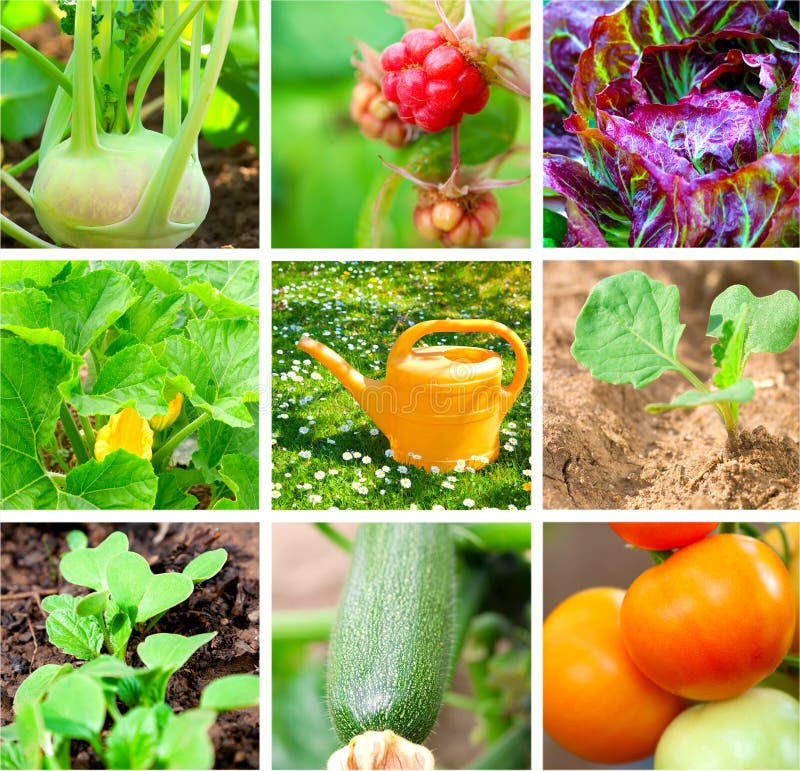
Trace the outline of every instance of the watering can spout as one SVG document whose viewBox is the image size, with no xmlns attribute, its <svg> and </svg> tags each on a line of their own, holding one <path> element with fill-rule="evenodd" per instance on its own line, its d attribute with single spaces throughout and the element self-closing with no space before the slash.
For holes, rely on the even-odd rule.
<svg viewBox="0 0 800 771">
<path fill-rule="evenodd" d="M 378 400 L 374 397 L 382 386 L 380 382 L 365 377 L 334 351 L 325 345 L 304 334 L 297 343 L 297 347 L 314 358 L 335 376 L 360 406 L 383 432 L 385 420 L 376 407 Z"/>
</svg>

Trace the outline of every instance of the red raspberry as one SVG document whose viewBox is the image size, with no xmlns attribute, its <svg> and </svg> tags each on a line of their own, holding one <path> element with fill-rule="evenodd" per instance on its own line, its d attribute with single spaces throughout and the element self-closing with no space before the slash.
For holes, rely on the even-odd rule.
<svg viewBox="0 0 800 771">
<path fill-rule="evenodd" d="M 419 200 L 413 216 L 414 225 L 422 237 L 429 240 L 438 239 L 445 246 L 476 247 L 495 230 L 500 218 L 500 212 L 495 196 L 491 192 L 469 194 L 463 198 L 439 200 L 437 194 L 426 190 L 420 192 Z"/>
<path fill-rule="evenodd" d="M 433 30 L 415 29 L 409 30 L 400 41 L 389 46 L 382 53 L 380 61 L 385 73 L 382 80 L 383 96 L 396 105 L 400 119 L 433 133 L 460 122 L 464 113 L 474 114 L 483 109 L 489 96 L 488 86 L 477 67 L 470 62 L 459 48 L 447 42 L 439 26 Z"/>
</svg>

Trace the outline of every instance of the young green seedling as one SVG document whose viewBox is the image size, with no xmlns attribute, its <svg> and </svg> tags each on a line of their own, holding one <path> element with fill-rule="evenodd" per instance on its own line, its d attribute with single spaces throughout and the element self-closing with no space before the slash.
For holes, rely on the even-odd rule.
<svg viewBox="0 0 800 771">
<path fill-rule="evenodd" d="M 666 371 L 676 371 L 695 387 L 679 395 L 669 403 L 647 404 L 647 411 L 653 413 L 711 405 L 723 421 L 727 431 L 729 450 L 734 451 L 738 445 L 738 406 L 755 398 L 754 382 L 743 376 L 745 365 L 752 354 L 762 352 L 778 353 L 787 349 L 796 336 L 800 319 L 800 300 L 792 291 L 780 290 L 766 297 L 756 297 L 744 286 L 734 284 L 713 300 L 706 334 L 718 341 L 710 347 L 717 370 L 712 379 L 715 389 L 709 387 L 677 357 L 677 346 L 685 325 L 679 323 L 679 293 L 677 287 L 664 285 L 637 270 L 602 279 L 592 290 L 576 321 L 574 342 L 571 348 L 572 356 L 587 368 L 595 378 L 614 384 L 631 384 L 637 388 L 645 387 Z"/>
<path fill-rule="evenodd" d="M 43 599 L 42 607 L 48 614 L 46 626 L 50 641 L 64 651 L 80 659 L 89 660 L 98 656 L 103 647 L 124 661 L 128 640 L 136 625 L 147 631 L 171 608 L 188 598 L 196 583 L 212 578 L 223 566 L 228 554 L 222 548 L 202 554 L 190 562 L 182 573 L 153 574 L 147 562 L 141 555 L 128 551 L 128 540 L 124 533 L 114 532 L 96 548 L 86 548 L 79 539 L 74 542 L 79 547 L 66 553 L 60 562 L 61 575 L 72 583 L 94 589 L 92 593 L 80 598 L 67 594 L 54 595 Z"/>
<path fill-rule="evenodd" d="M 72 739 L 87 741 L 108 769 L 182 768 L 211 769 L 214 763 L 214 748 L 208 733 L 219 712 L 258 706 L 259 677 L 245 674 L 232 675 L 210 682 L 200 696 L 199 707 L 174 714 L 165 700 L 169 680 L 199 648 L 217 636 L 213 631 L 188 637 L 168 633 L 148 635 L 136 648 L 143 667 L 132 667 L 125 663 L 125 651 L 132 628 L 159 616 L 190 594 L 194 584 L 214 576 L 223 567 L 228 555 L 223 548 L 203 553 L 189 563 L 182 573 L 153 574 L 143 557 L 128 551 L 128 538 L 116 531 L 97 547 L 87 549 L 87 540 L 75 531 L 66 538 L 73 549 L 62 557 L 61 572 L 68 580 L 95 590 L 82 598 L 64 594 L 47 597 L 41 604 L 48 614 L 46 627 L 50 640 L 71 656 L 88 661 L 76 669 L 70 664 L 46 664 L 34 671 L 19 687 L 13 701 L 15 722 L 0 729 L 0 767 L 13 769 L 70 768 Z M 101 654 L 104 645 L 116 655 Z"/>
</svg>

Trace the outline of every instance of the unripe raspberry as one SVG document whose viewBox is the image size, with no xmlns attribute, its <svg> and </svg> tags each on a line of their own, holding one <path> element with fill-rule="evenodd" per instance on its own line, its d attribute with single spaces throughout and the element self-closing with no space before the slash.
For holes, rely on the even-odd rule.
<svg viewBox="0 0 800 771">
<path fill-rule="evenodd" d="M 455 201 L 449 200 L 439 202 L 432 207 L 432 221 L 435 226 L 441 230 L 446 231 L 452 230 L 464 216 L 464 211 Z"/>
<path fill-rule="evenodd" d="M 419 201 L 413 216 L 415 226 L 422 237 L 430 240 L 437 239 L 446 247 L 476 247 L 495 230 L 500 218 L 500 214 L 496 199 L 490 192 L 468 194 L 460 199 L 439 199 L 440 194 L 426 190 L 420 192 Z"/>
<path fill-rule="evenodd" d="M 417 29 L 409 30 L 398 43 L 392 44 L 383 51 L 380 61 L 385 73 L 381 82 L 384 98 L 397 105 L 397 111 L 401 120 L 414 124 L 426 131 L 437 132 L 459 123 L 465 112 L 473 114 L 484 108 L 489 94 L 488 87 L 479 70 L 465 56 L 464 51 L 447 41 L 440 24 L 435 30 Z"/>
<path fill-rule="evenodd" d="M 368 78 L 363 78 L 354 86 L 350 107 L 351 115 L 365 136 L 372 139 L 380 139 L 393 147 L 404 147 L 410 140 L 412 130 L 399 119 L 394 106 L 387 101 L 383 94 L 379 85 Z"/>
</svg>

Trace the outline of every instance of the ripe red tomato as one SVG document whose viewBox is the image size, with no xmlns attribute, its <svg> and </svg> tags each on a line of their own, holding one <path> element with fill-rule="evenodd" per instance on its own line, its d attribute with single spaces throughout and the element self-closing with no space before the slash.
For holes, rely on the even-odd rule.
<svg viewBox="0 0 800 771">
<path fill-rule="evenodd" d="M 715 700 L 733 697 L 753 686 L 773 671 L 789 649 L 793 633 L 795 610 L 789 574 L 777 554 L 760 540 L 740 535 L 716 535 L 694 543 L 674 553 L 664 562 L 647 570 L 636 579 L 626 593 L 621 612 L 621 625 L 625 646 L 634 662 L 645 675 L 668 691 L 695 700 Z"/>
<path fill-rule="evenodd" d="M 610 527 L 625 541 L 642 549 L 655 550 L 667 550 L 682 547 L 702 539 L 712 531 L 719 523 L 609 523 Z"/>
<path fill-rule="evenodd" d="M 634 761 L 652 754 L 663 731 L 686 704 L 682 699 L 661 689 L 645 677 L 634 665 L 624 648 L 619 615 L 625 591 L 615 588 L 593 588 L 576 593 L 561 603 L 545 620 L 543 631 L 543 666 L 544 728 L 551 737 L 568 750 L 592 762 L 614 764 Z"/>
</svg>

